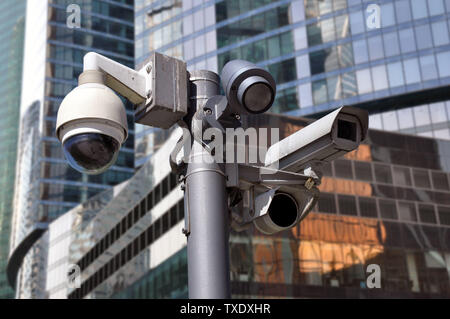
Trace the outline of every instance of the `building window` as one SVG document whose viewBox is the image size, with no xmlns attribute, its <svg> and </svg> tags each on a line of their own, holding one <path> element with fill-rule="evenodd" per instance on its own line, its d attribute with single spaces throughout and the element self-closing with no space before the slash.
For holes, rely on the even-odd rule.
<svg viewBox="0 0 450 319">
<path fill-rule="evenodd" d="M 445 225 L 450 225 L 450 207 L 443 206 L 439 206 L 438 208 L 438 212 L 439 216 L 440 224 Z"/>
<path fill-rule="evenodd" d="M 161 184 L 162 184 L 162 198 L 166 197 L 168 195 L 170 187 L 169 188 L 170 179 L 169 175 L 165 178 L 164 178 Z"/>
<path fill-rule="evenodd" d="M 157 220 L 156 221 L 154 225 L 154 240 L 157 240 L 161 235 L 161 218 Z"/>
<path fill-rule="evenodd" d="M 357 215 L 357 211 L 356 206 L 355 197 L 351 196 L 343 195 L 338 195 L 339 211 L 341 215 L 350 215 L 355 216 Z"/>
<path fill-rule="evenodd" d="M 294 110 L 298 108 L 297 96 L 297 92 L 295 87 L 294 87 L 277 92 L 275 100 L 273 105 L 271 109 L 271 112 L 278 113 L 282 113 Z"/>
<path fill-rule="evenodd" d="M 268 68 L 270 73 L 271 73 L 274 78 L 276 83 L 279 84 L 292 81 L 296 79 L 296 66 L 295 59 L 289 59 L 284 61 L 270 65 L 269 66 Z"/>
<path fill-rule="evenodd" d="M 431 223 L 435 224 L 436 222 L 436 217 L 434 207 L 435 206 L 423 204 L 419 204 L 418 206 L 419 212 L 419 217 L 421 222 L 426 223 Z"/>
<path fill-rule="evenodd" d="M 360 39 L 362 40 L 355 41 L 353 42 L 354 56 L 355 60 L 355 64 L 358 64 L 362 63 L 367 62 L 369 58 L 367 46 L 366 39 Z"/>
<path fill-rule="evenodd" d="M 164 234 L 168 231 L 169 227 L 169 215 L 170 214 L 166 213 L 162 216 L 162 234 Z"/>
<path fill-rule="evenodd" d="M 147 195 L 147 206 L 148 210 L 151 210 L 153 208 L 154 204 L 154 200 L 153 195 L 154 195 L 153 191 L 151 192 Z"/>
<path fill-rule="evenodd" d="M 413 29 L 409 28 L 410 29 L 404 29 L 399 31 L 400 46 L 402 53 L 406 53 L 411 52 L 416 50 L 414 34 Z"/>
<path fill-rule="evenodd" d="M 396 206 L 395 201 L 391 200 L 379 200 L 379 206 L 380 214 L 381 218 L 386 219 L 398 219 Z"/>
<path fill-rule="evenodd" d="M 178 220 L 182 220 L 184 217 L 184 200 L 180 200 L 182 201 L 179 201 L 177 205 L 178 207 L 177 212 L 178 210 Z"/>
<path fill-rule="evenodd" d="M 334 166 L 335 176 L 338 177 L 342 178 L 353 179 L 352 165 L 352 161 L 348 160 L 336 160 L 333 162 Z"/>
<path fill-rule="evenodd" d="M 336 206 L 335 199 L 333 194 L 323 193 L 322 193 L 319 198 L 318 205 L 318 211 L 322 213 L 327 213 L 336 214 Z"/>
<path fill-rule="evenodd" d="M 386 165 L 379 164 L 375 164 L 374 169 L 375 167 L 375 173 L 376 181 L 378 182 L 392 184 L 392 178 L 390 166 Z"/>
<path fill-rule="evenodd" d="M 396 0 L 395 3 L 397 19 L 398 24 L 402 23 L 407 22 L 411 20 L 411 10 L 409 0 Z"/>
<path fill-rule="evenodd" d="M 372 169 L 371 164 L 367 162 L 361 162 L 355 161 L 354 163 L 356 179 L 366 181 L 371 181 L 373 180 Z"/>
<path fill-rule="evenodd" d="M 402 167 L 394 166 L 393 169 L 393 173 L 394 181 L 396 185 L 405 186 L 411 186 L 412 184 L 410 173 L 410 169 L 406 167 Z"/>
<path fill-rule="evenodd" d="M 161 200 L 161 184 L 158 184 L 155 189 L 154 192 L 154 203 L 155 205 L 159 203 Z"/>
<path fill-rule="evenodd" d="M 428 173 L 429 172 L 425 170 L 413 169 L 413 174 L 414 182 L 416 187 L 431 188 L 431 185 Z"/>
<path fill-rule="evenodd" d="M 406 202 L 399 202 L 398 205 L 398 209 L 400 217 L 401 220 L 408 221 L 417 221 L 417 219 L 415 207 L 414 203 Z"/>
<path fill-rule="evenodd" d="M 146 213 L 147 212 L 146 207 L 146 202 L 145 197 L 142 201 L 141 199 L 140 206 L 140 217 L 143 217 Z"/>
<path fill-rule="evenodd" d="M 136 223 L 140 218 L 139 210 L 139 206 L 137 204 L 133 210 L 133 222 L 132 224 Z"/>
<path fill-rule="evenodd" d="M 396 87 L 404 85 L 403 69 L 402 64 L 401 62 L 397 62 L 389 64 L 388 63 L 387 67 L 389 82 L 390 87 Z M 408 124 L 414 122 L 410 121 L 412 122 L 408 122 Z"/>
<path fill-rule="evenodd" d="M 154 239 L 154 229 L 153 225 L 151 226 L 147 229 L 145 233 L 146 239 L 146 241 L 147 245 L 151 245 L 149 244 L 153 243 Z"/>
<path fill-rule="evenodd" d="M 170 226 L 171 227 L 175 226 L 176 225 L 178 221 L 177 208 L 179 206 L 175 205 L 173 205 L 169 212 Z"/>
<path fill-rule="evenodd" d="M 449 190 L 449 183 L 448 178 L 446 173 L 435 172 L 431 172 L 432 179 L 433 183 L 433 187 L 436 189 L 443 190 Z"/>
<path fill-rule="evenodd" d="M 170 190 L 171 190 L 175 189 L 178 184 L 176 175 L 172 173 L 170 173 Z"/>
<path fill-rule="evenodd" d="M 312 87 L 314 103 L 315 105 L 319 105 L 327 102 L 327 95 L 328 95 L 327 91 L 326 80 L 320 80 L 312 82 Z"/>
<path fill-rule="evenodd" d="M 374 198 L 360 197 L 359 200 L 359 204 L 360 212 L 361 216 L 375 218 L 377 218 L 377 210 L 376 201 Z"/>
</svg>

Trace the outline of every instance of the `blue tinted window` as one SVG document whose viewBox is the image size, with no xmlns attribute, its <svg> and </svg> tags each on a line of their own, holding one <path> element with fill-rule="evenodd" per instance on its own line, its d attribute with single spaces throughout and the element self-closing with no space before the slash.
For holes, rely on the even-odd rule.
<svg viewBox="0 0 450 319">
<path fill-rule="evenodd" d="M 430 16 L 437 15 L 445 13 L 445 11 L 444 4 L 442 0 L 431 0 L 433 1 L 428 1 L 428 4 L 430 12 Z"/>
<path fill-rule="evenodd" d="M 357 11 L 350 14 L 350 19 L 351 33 L 354 34 L 358 34 L 364 32 L 364 21 L 363 16 L 361 11 Z"/>
<path fill-rule="evenodd" d="M 432 47 L 432 42 L 430 26 L 428 24 L 424 24 L 426 25 L 419 26 L 415 28 L 416 39 L 417 41 L 417 46 L 419 50 L 428 48 Z"/>
<path fill-rule="evenodd" d="M 396 14 L 397 18 L 397 22 L 400 23 L 406 22 L 411 20 L 411 11 L 410 7 L 409 0 L 397 0 L 399 1 L 395 1 Z"/>
<path fill-rule="evenodd" d="M 429 56 L 424 56 L 420 57 L 420 63 L 422 74 L 423 80 L 428 80 L 437 78 L 437 71 L 435 63 L 435 59 L 434 55 L 427 55 Z"/>
<path fill-rule="evenodd" d="M 354 5 L 358 5 L 361 4 L 361 0 L 347 0 L 348 4 L 349 7 Z"/>
<path fill-rule="evenodd" d="M 370 37 L 368 40 L 369 53 L 370 57 L 371 60 L 375 60 L 380 59 L 384 57 L 383 49 L 383 45 L 382 41 L 381 36 L 376 36 L 374 37 Z"/>
<path fill-rule="evenodd" d="M 386 56 L 394 56 L 399 54 L 400 52 L 398 37 L 397 32 L 395 31 L 383 35 L 384 45 Z"/>
<path fill-rule="evenodd" d="M 404 63 L 404 69 L 405 73 L 406 83 L 409 84 L 420 82 L 420 72 L 417 59 L 415 58 L 413 59 L 405 60 Z"/>
<path fill-rule="evenodd" d="M 414 19 L 419 19 L 427 17 L 428 13 L 427 5 L 426 0 L 411 0 L 411 4 L 413 16 Z"/>
<path fill-rule="evenodd" d="M 386 3 L 388 4 L 383 4 L 381 7 L 381 21 L 382 27 L 384 27 L 391 26 L 395 24 L 395 15 L 393 3 Z"/>
<path fill-rule="evenodd" d="M 368 61 L 368 53 L 366 41 L 367 40 L 364 39 L 353 42 L 354 57 L 355 63 L 356 64 L 358 64 L 363 63 Z"/>
<path fill-rule="evenodd" d="M 438 68 L 440 76 L 441 77 L 446 77 L 450 76 L 450 52 L 445 52 L 435 55 L 437 56 Z"/>
<path fill-rule="evenodd" d="M 342 83 L 342 90 L 343 98 L 345 98 L 353 96 L 357 94 L 357 90 L 356 77 L 354 73 L 353 72 L 349 72 L 341 75 Z"/>
<path fill-rule="evenodd" d="M 327 101 L 327 92 L 326 81 L 324 80 L 320 80 L 312 83 L 312 87 L 313 93 L 314 104 L 319 104 L 326 103 Z"/>
<path fill-rule="evenodd" d="M 340 81 L 338 76 L 335 77 L 327 78 L 328 95 L 328 99 L 331 101 L 340 99 L 341 97 L 341 81 Z"/>
<path fill-rule="evenodd" d="M 432 24 L 432 31 L 434 43 L 435 47 L 436 46 L 444 45 L 449 43 L 449 33 L 447 28 L 447 24 L 445 21 L 441 21 Z"/>
<path fill-rule="evenodd" d="M 401 50 L 404 54 L 405 53 L 417 50 L 416 49 L 415 44 L 414 34 L 412 29 L 407 29 L 399 31 L 399 35 L 400 41 Z"/>
</svg>

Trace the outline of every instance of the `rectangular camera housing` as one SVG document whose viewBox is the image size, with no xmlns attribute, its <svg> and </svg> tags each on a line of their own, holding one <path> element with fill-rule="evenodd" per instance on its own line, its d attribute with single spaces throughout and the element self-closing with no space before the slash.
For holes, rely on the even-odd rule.
<svg viewBox="0 0 450 319">
<path fill-rule="evenodd" d="M 150 57 L 150 61 L 138 72 L 146 75 L 147 98 L 145 102 L 137 106 L 135 110 L 135 122 L 142 124 L 160 128 L 167 129 L 175 124 L 187 114 L 188 106 L 188 91 L 187 87 L 188 79 L 186 63 L 180 60 L 156 52 Z"/>
<path fill-rule="evenodd" d="M 358 148 L 360 144 L 367 137 L 368 123 L 368 115 L 367 111 L 352 107 L 346 106 L 338 109 L 324 117 L 310 124 L 304 128 L 296 132 L 270 147 L 266 154 L 265 162 L 265 166 L 278 165 L 278 169 L 295 172 L 299 172 L 309 166 L 318 162 L 329 162 L 350 152 Z"/>
</svg>

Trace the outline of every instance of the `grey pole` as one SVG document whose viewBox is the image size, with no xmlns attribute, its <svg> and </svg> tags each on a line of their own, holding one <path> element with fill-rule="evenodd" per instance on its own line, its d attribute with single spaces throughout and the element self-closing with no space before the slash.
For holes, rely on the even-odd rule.
<svg viewBox="0 0 450 319">
<path fill-rule="evenodd" d="M 186 228 L 189 233 L 187 241 L 188 257 L 188 276 L 189 298 L 194 299 L 211 299 L 230 298 L 229 275 L 229 221 L 227 204 L 226 185 L 224 170 L 220 165 L 214 162 L 212 157 L 199 142 L 194 141 L 190 155 L 186 176 L 185 201 L 185 208 Z M 190 74 L 191 91 L 191 105 L 194 110 L 201 109 L 208 98 L 219 94 L 219 78 L 216 73 L 208 71 L 195 71 Z"/>
</svg>

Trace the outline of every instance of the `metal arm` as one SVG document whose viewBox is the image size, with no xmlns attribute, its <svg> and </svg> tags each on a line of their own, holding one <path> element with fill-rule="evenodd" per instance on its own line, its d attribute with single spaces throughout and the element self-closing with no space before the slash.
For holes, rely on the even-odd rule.
<svg viewBox="0 0 450 319">
<path fill-rule="evenodd" d="M 105 76 L 105 85 L 117 92 L 129 100 L 134 104 L 139 104 L 146 102 L 147 88 L 151 88 L 151 78 L 147 73 L 145 67 L 139 71 L 136 71 L 121 64 L 91 51 L 84 56 L 84 71 L 89 71 L 93 70 L 102 72 Z"/>
</svg>

